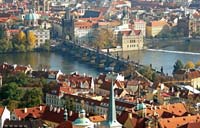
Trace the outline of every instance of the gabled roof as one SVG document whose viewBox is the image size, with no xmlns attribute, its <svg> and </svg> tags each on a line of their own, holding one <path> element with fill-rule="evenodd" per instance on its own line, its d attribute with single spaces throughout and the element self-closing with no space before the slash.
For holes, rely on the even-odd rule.
<svg viewBox="0 0 200 128">
<path fill-rule="evenodd" d="M 47 106 L 36 106 L 38 107 L 24 108 L 14 109 L 14 114 L 18 117 L 16 118 L 22 119 L 26 118 L 28 116 L 32 115 L 32 117 L 36 118 L 40 118 L 46 107 Z"/>
<path fill-rule="evenodd" d="M 147 108 L 146 111 L 147 115 L 150 115 L 151 116 L 155 114 L 158 114 L 159 117 L 166 116 L 166 114 L 169 113 L 173 114 L 175 116 L 182 116 L 186 114 L 187 112 L 187 110 L 184 104 L 182 103 L 174 103 L 176 104 L 172 104 L 157 106 L 152 106 L 151 108 Z M 166 112 L 167 112 L 167 113 L 163 113 Z M 168 114 L 167 116 L 169 116 Z"/>
<path fill-rule="evenodd" d="M 96 18 L 100 16 L 100 12 L 98 11 L 90 10 L 86 10 L 85 13 L 81 18 Z"/>
</svg>

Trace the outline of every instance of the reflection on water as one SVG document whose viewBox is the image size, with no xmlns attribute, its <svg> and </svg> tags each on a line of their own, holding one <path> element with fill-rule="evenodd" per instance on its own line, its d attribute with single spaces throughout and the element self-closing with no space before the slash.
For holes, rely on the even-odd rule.
<svg viewBox="0 0 200 128">
<path fill-rule="evenodd" d="M 59 69 L 65 73 L 68 73 L 76 71 L 80 72 L 82 74 L 84 73 L 89 74 L 93 76 L 97 76 L 101 71 L 99 71 L 95 68 L 76 59 L 66 54 L 62 54 L 43 52 L 39 53 L 31 52 L 29 53 L 25 53 L 5 54 L 0 54 L 0 63 L 7 62 L 13 64 L 17 64 L 26 65 L 30 64 L 34 69 L 38 69 L 41 64 L 44 65 L 49 65 L 51 69 L 59 70 Z M 150 51 L 144 50 L 142 51 L 135 51 L 123 52 L 119 53 L 120 56 L 126 58 L 129 56 L 130 59 L 140 63 L 144 65 L 148 65 L 152 64 L 153 68 L 157 69 L 155 70 L 160 70 L 161 66 L 163 66 L 164 72 L 170 74 L 172 73 L 173 67 L 174 64 L 177 59 L 180 59 L 184 64 L 188 61 L 192 61 L 195 63 L 200 60 L 200 55 L 198 55 L 170 53 L 158 51 Z M 114 53 L 115 55 L 118 53 Z"/>
<path fill-rule="evenodd" d="M 7 62 L 11 64 L 27 65 L 30 64 L 33 68 L 34 69 L 39 69 L 40 65 L 49 65 L 51 69 L 56 70 L 60 70 L 65 73 L 70 73 L 72 72 L 77 71 L 81 74 L 85 73 L 89 75 L 96 76 L 99 74 L 99 71 L 94 68 L 95 67 L 88 66 L 88 65 L 78 61 L 78 60 L 71 57 L 67 55 L 62 54 L 43 52 L 39 53 L 33 52 L 29 52 L 31 53 L 23 53 L 5 54 L 0 54 L 0 63 Z"/>
</svg>

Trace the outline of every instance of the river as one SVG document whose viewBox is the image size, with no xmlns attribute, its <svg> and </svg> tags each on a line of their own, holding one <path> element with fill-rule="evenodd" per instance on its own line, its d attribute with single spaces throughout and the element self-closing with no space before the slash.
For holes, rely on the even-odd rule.
<svg viewBox="0 0 200 128">
<path fill-rule="evenodd" d="M 101 72 L 97 70 L 97 69 L 93 67 L 83 63 L 74 58 L 71 57 L 65 54 L 57 53 L 39 52 L 41 53 L 34 52 L 31 52 L 27 53 L 23 53 L 5 54 L 0 54 L 0 63 L 6 62 L 10 64 L 29 65 L 29 63 L 32 67 L 32 68 L 36 70 L 40 68 L 40 65 L 47 65 L 53 70 L 60 70 L 64 73 L 69 73 L 73 72 L 78 71 L 78 73 L 83 74 L 85 73 L 87 75 L 96 76 Z"/>
<path fill-rule="evenodd" d="M 200 53 L 185 52 L 177 51 L 160 50 L 152 49 L 148 49 L 150 50 L 135 51 L 131 51 L 127 52 L 119 53 L 120 56 L 126 58 L 129 56 L 130 59 L 140 63 L 140 64 L 147 65 L 153 64 L 152 65 L 152 67 L 160 72 L 161 66 L 163 66 L 164 73 L 171 75 L 173 70 L 173 66 L 177 60 L 178 59 L 180 59 L 183 63 L 184 64 L 188 62 L 186 61 L 191 61 L 195 64 L 198 61 L 200 61 Z"/>
<path fill-rule="evenodd" d="M 49 65 L 50 68 L 54 70 L 60 70 L 65 73 L 70 73 L 76 71 L 77 71 L 81 74 L 85 73 L 89 75 L 96 76 L 101 72 L 95 68 L 76 59 L 65 54 L 57 53 L 51 53 L 43 52 L 39 53 L 33 52 L 29 52 L 31 53 L 25 53 L 5 54 L 0 54 L 0 63 L 7 62 L 11 64 L 17 64 L 26 65 L 30 64 L 34 69 L 38 69 L 41 64 L 44 65 Z M 162 51 L 152 50 L 144 50 L 142 51 L 134 51 L 119 53 L 120 56 L 126 58 L 127 58 L 128 55 L 130 59 L 140 63 L 144 65 L 148 65 L 152 64 L 153 68 L 160 71 L 161 66 L 163 66 L 164 72 L 165 73 L 169 73 L 167 74 L 171 75 L 173 68 L 173 66 L 176 60 L 179 59 L 184 63 L 188 61 L 192 61 L 195 63 L 200 60 L 200 55 L 199 53 L 195 54 L 191 53 L 173 52 Z"/>
</svg>

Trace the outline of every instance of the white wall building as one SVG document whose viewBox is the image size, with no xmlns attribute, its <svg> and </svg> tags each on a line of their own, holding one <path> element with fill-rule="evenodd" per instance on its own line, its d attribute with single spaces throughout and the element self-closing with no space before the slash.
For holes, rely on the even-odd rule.
<svg viewBox="0 0 200 128">
<path fill-rule="evenodd" d="M 10 120 L 10 111 L 6 108 L 8 107 L 3 107 L 1 108 L 0 109 L 0 128 L 3 128 L 4 122 L 7 118 L 8 119 Z"/>
<path fill-rule="evenodd" d="M 34 47 L 40 47 L 43 43 L 44 45 L 46 41 L 50 40 L 50 30 L 40 29 L 36 29 L 32 30 L 29 30 L 29 31 L 34 33 L 36 37 L 36 46 Z"/>
</svg>

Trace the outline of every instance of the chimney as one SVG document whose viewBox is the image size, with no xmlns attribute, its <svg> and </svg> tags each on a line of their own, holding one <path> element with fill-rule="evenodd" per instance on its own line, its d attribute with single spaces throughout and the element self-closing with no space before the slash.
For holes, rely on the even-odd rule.
<svg viewBox="0 0 200 128">
<path fill-rule="evenodd" d="M 57 111 L 57 113 L 60 113 L 60 108 L 58 108 Z"/>
<path fill-rule="evenodd" d="M 54 112 L 58 111 L 57 110 L 57 107 L 54 107 Z"/>
<path fill-rule="evenodd" d="M 131 119 L 132 119 L 132 113 L 130 113 L 132 112 L 128 113 L 128 118 Z"/>
<path fill-rule="evenodd" d="M 40 104 L 39 109 L 41 112 L 42 110 L 42 106 Z"/>
<path fill-rule="evenodd" d="M 27 113 L 27 108 L 24 108 L 24 113 Z"/>
<path fill-rule="evenodd" d="M 0 74 L 0 87 L 2 87 L 2 76 Z"/>
<path fill-rule="evenodd" d="M 153 110 L 153 105 L 151 105 L 151 110 Z"/>
<path fill-rule="evenodd" d="M 73 112 L 71 110 L 69 113 L 69 116 L 72 116 Z"/>
<path fill-rule="evenodd" d="M 54 110 L 53 109 L 53 106 L 51 104 L 50 106 L 50 111 Z"/>
</svg>

